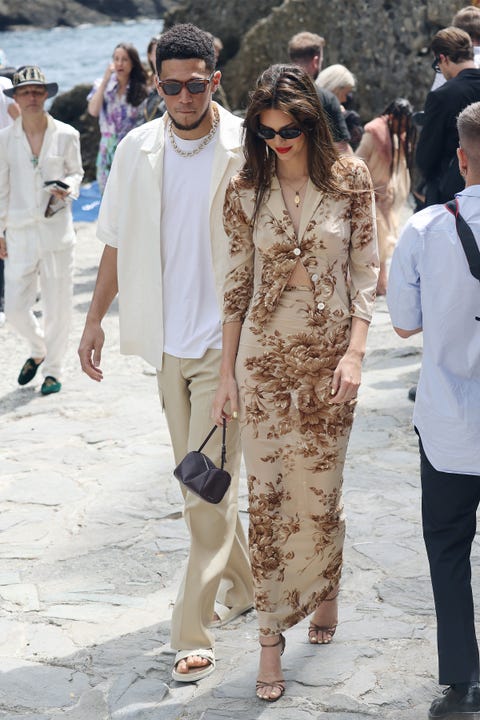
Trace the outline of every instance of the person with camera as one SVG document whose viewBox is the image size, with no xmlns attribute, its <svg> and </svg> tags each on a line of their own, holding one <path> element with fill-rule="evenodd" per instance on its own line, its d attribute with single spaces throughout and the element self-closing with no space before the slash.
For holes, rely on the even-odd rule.
<svg viewBox="0 0 480 720">
<path fill-rule="evenodd" d="M 101 356 L 104 338 L 101 322 L 118 291 L 121 353 L 139 355 L 157 369 L 158 389 L 170 432 L 176 465 L 188 452 L 199 448 L 211 425 L 210 406 L 215 393 L 220 366 L 221 346 L 220 294 L 225 273 L 227 239 L 222 222 L 222 210 L 227 183 L 241 165 L 241 121 L 211 100 L 222 75 L 215 68 L 215 55 L 212 37 L 192 24 L 178 24 L 160 36 L 156 50 L 156 85 L 168 111 L 161 117 L 130 132 L 117 148 L 101 205 L 97 235 L 105 244 L 94 294 L 79 349 L 82 368 L 92 380 L 102 381 Z M 213 626 L 228 622 L 252 607 L 252 581 L 246 540 L 237 510 L 240 451 L 238 423 L 231 423 L 227 438 L 227 470 L 232 476 L 231 486 L 221 503 L 211 504 L 184 490 L 184 516 L 190 535 L 190 547 L 185 574 L 174 606 L 171 629 L 171 647 L 177 651 L 172 676 L 176 681 L 193 682 L 208 676 L 215 668 Z M 221 445 L 216 435 L 206 445 L 205 452 L 217 466 L 221 461 Z"/>
<path fill-rule="evenodd" d="M 83 173 L 78 130 L 51 117 L 44 109 L 45 101 L 57 93 L 58 83 L 47 83 L 43 72 L 37 66 L 22 66 L 14 73 L 12 87 L 3 92 L 16 101 L 21 113 L 11 126 L 0 131 L 0 258 L 5 260 L 5 311 L 7 319 L 30 344 L 30 355 L 21 369 L 18 379 L 19 385 L 26 385 L 34 378 L 41 363 L 44 379 L 40 390 L 44 396 L 61 390 L 61 380 L 70 327 L 73 286 L 73 250 L 75 238 L 70 200 L 78 195 Z M 32 311 L 37 291 L 37 277 L 39 276 L 43 307 L 43 328 Z"/>
</svg>

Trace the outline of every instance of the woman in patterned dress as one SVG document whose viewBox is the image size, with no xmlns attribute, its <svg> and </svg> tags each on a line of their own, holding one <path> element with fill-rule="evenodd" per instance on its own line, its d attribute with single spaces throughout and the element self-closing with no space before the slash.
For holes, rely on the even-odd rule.
<svg viewBox="0 0 480 720">
<path fill-rule="evenodd" d="M 362 161 L 353 157 L 339 158 L 313 83 L 301 68 L 275 64 L 261 75 L 252 94 L 245 120 L 244 167 L 230 182 L 224 204 L 224 225 L 230 240 L 224 298 L 223 350 L 220 382 L 211 412 L 217 425 L 238 415 L 248 479 L 250 523 L 249 539 L 261 644 L 257 697 L 269 701 L 276 701 L 285 690 L 280 659 L 285 644 L 282 632 L 313 613 L 308 635 L 311 644 L 330 643 L 335 630 L 344 533 L 342 498 L 342 473 L 374 300 L 378 268 L 372 189 L 368 170 Z"/>
<path fill-rule="evenodd" d="M 101 193 L 103 193 L 116 148 L 121 139 L 133 128 L 144 122 L 144 108 L 147 95 L 146 82 L 146 73 L 135 47 L 128 43 L 120 43 L 114 50 L 112 61 L 107 67 L 103 77 L 97 80 L 87 98 L 89 114 L 95 117 L 99 117 L 99 123 L 101 136 L 97 158 L 97 179 Z"/>
</svg>

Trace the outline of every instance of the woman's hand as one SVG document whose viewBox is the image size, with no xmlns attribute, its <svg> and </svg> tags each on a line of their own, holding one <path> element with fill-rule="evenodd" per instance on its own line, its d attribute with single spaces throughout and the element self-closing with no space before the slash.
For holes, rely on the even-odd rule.
<svg viewBox="0 0 480 720">
<path fill-rule="evenodd" d="M 111 76 L 114 71 L 115 67 L 113 62 L 112 62 L 110 63 L 109 63 L 105 71 L 103 78 L 104 83 L 107 84 L 110 79 Z"/>
<path fill-rule="evenodd" d="M 361 369 L 363 354 L 353 350 L 348 350 L 340 360 L 334 372 L 332 382 L 330 403 L 344 403 L 356 399 L 359 386 L 361 382 Z"/>
<path fill-rule="evenodd" d="M 238 417 L 238 390 L 236 380 L 232 375 L 225 378 L 221 378 L 215 396 L 212 406 L 212 418 L 216 425 L 222 426 L 224 417 L 228 422 L 233 418 Z M 226 412 L 225 407 L 229 405 L 230 414 Z"/>
</svg>

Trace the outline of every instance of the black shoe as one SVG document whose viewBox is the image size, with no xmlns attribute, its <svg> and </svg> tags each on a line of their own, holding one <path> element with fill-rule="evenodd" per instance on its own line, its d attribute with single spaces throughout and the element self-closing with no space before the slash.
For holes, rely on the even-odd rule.
<svg viewBox="0 0 480 720">
<path fill-rule="evenodd" d="M 467 686 L 468 690 L 461 692 L 457 691 L 453 685 L 443 691 L 444 697 L 434 700 L 430 708 L 429 717 L 432 720 L 436 719 L 449 720 L 480 720 L 480 684 L 477 682 Z"/>
<path fill-rule="evenodd" d="M 408 394 L 408 399 L 414 402 L 415 402 L 416 398 L 416 396 L 417 386 L 413 386 L 413 387 L 409 389 Z"/>
<path fill-rule="evenodd" d="M 20 373 L 18 377 L 18 384 L 25 385 L 31 381 L 35 376 L 37 372 L 38 368 L 43 361 L 43 359 L 37 364 L 33 358 L 28 358 L 22 367 Z"/>
</svg>

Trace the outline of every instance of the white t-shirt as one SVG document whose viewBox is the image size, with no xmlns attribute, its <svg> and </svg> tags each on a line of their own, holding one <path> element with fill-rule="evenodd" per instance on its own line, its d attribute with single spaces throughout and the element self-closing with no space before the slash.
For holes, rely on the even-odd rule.
<svg viewBox="0 0 480 720">
<path fill-rule="evenodd" d="M 13 121 L 7 110 L 9 105 L 13 103 L 13 99 L 6 96 L 3 91 L 5 89 L 12 88 L 12 83 L 7 77 L 0 76 L 0 129 L 2 129 L 9 126 Z"/>
<path fill-rule="evenodd" d="M 221 349 L 221 319 L 215 289 L 215 281 L 212 261 L 209 210 L 209 199 L 213 159 L 217 135 L 196 156 L 185 158 L 179 155 L 172 146 L 168 133 L 168 122 L 165 131 L 165 147 L 163 172 L 161 216 L 161 247 L 163 276 L 164 352 L 182 358 L 201 358 L 209 348 Z M 180 149 L 189 152 L 200 145 L 203 139 L 184 140 L 175 135 L 176 144 Z"/>
</svg>

